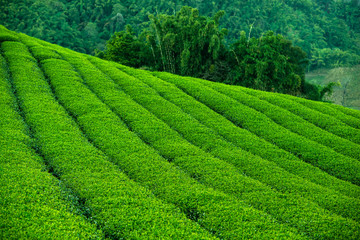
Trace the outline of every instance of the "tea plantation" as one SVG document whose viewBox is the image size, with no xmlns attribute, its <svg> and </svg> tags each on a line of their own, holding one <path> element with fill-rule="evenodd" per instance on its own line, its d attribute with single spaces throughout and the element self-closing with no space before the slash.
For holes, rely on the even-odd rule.
<svg viewBox="0 0 360 240">
<path fill-rule="evenodd" d="M 138 70 L 79 53 L 0 27 L 0 239 L 360 239 L 360 112 L 327 103 L 315 102 L 290 96 L 253 90 L 237 86 L 231 86 L 167 73 Z"/>
</svg>

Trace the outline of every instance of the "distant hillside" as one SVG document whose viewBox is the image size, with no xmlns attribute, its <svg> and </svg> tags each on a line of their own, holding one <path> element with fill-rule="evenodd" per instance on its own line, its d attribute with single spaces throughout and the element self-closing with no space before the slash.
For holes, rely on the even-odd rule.
<svg viewBox="0 0 360 240">
<path fill-rule="evenodd" d="M 83 54 L 22 34 L 10 31 L 0 25 L 0 239 L 265 239 L 360 239 L 360 112 L 332 104 L 311 101 L 286 95 L 270 93 L 159 72 L 138 70 Z"/>
<path fill-rule="evenodd" d="M 334 91 L 332 95 L 326 99 L 336 104 L 355 109 L 360 110 L 360 65 L 349 68 L 342 68 L 326 69 L 318 70 L 311 72 L 307 74 L 306 79 L 309 83 L 315 84 L 323 86 L 331 82 L 340 82 L 341 86 L 334 87 Z"/>
<path fill-rule="evenodd" d="M 23 32 L 32 36 L 82 52 L 91 53 L 97 48 L 102 50 L 105 46 L 105 42 L 116 32 L 123 30 L 127 24 L 131 24 L 136 31 L 141 32 L 148 23 L 148 14 L 174 14 L 180 10 L 182 6 L 189 6 L 199 9 L 201 15 L 212 16 L 220 10 L 224 10 L 225 14 L 221 21 L 221 28 L 227 28 L 229 33 L 226 40 L 230 43 L 240 38 L 240 31 L 245 31 L 249 36 L 258 37 L 270 30 L 285 36 L 297 46 L 301 47 L 309 56 L 311 70 L 323 67 L 331 67 L 335 65 L 360 64 L 360 2 L 356 0 L 270 0 L 248 1 L 235 0 L 229 1 L 218 0 L 210 1 L 188 0 L 174 0 L 170 1 L 158 0 L 129 0 L 125 1 L 115 0 L 76 0 L 72 1 L 62 0 L 20 0 L 16 1 L 2 0 L 0 6 L 0 22 L 11 30 Z"/>
</svg>

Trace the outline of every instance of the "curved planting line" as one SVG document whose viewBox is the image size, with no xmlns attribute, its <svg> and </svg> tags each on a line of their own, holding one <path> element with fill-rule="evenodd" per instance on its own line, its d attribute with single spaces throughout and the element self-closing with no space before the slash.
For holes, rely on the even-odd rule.
<svg viewBox="0 0 360 240">
<path fill-rule="evenodd" d="M 267 142 L 244 129 L 238 127 L 221 115 L 218 114 L 209 108 L 188 95 L 173 85 L 153 76 L 152 74 L 142 70 L 137 70 L 119 65 L 117 67 L 129 74 L 136 77 L 156 90 L 159 95 L 176 105 L 206 126 L 214 130 L 228 141 L 252 153 L 274 162 L 289 172 L 302 177 L 325 187 L 336 190 L 348 196 L 358 198 L 360 195 L 360 188 L 348 182 L 340 180 L 309 164 L 301 161 L 293 155 Z M 275 181 L 271 185 L 282 191 L 287 191 L 296 190 L 297 187 L 286 186 L 285 181 L 296 186 L 298 181 L 291 180 L 293 176 L 283 177 L 281 182 L 274 175 Z M 321 192 L 329 196 L 321 189 L 305 190 L 307 188 L 298 186 L 303 191 L 311 197 L 315 197 L 316 193 Z M 269 174 L 264 176 L 262 181 L 271 181 L 273 175 Z M 276 167 L 268 163 L 269 171 L 275 171 Z M 248 154 L 244 153 L 247 157 L 244 159 L 253 159 L 254 157 Z M 219 142 L 215 140 L 211 142 Z"/>
<path fill-rule="evenodd" d="M 327 225 L 323 225 L 326 220 L 331 215 L 322 210 L 315 204 L 298 196 L 284 195 L 277 193 L 269 188 L 241 175 L 230 165 L 215 159 L 196 148 L 192 147 L 175 132 L 171 130 L 168 126 L 159 120 L 126 97 L 121 91 L 117 90 L 113 83 L 107 79 L 105 75 L 83 63 L 82 65 L 76 64 L 85 80 L 91 87 L 106 103 L 110 105 L 115 112 L 124 118 L 134 131 L 147 142 L 162 154 L 168 157 L 170 152 L 172 162 L 176 163 L 204 184 L 209 185 L 243 199 L 257 208 L 265 210 L 280 220 L 288 222 L 311 235 L 320 235 L 325 236 L 329 230 Z M 164 110 L 161 106 L 160 102 L 155 100 L 150 92 L 148 87 L 139 85 L 138 81 L 125 74 L 121 74 L 121 72 L 107 62 L 92 59 L 93 62 L 102 70 L 108 73 L 125 89 L 129 91 L 129 88 L 135 90 L 131 96 L 137 95 L 136 98 L 138 101 L 140 96 L 145 96 L 147 103 L 153 103 L 159 110 L 159 111 L 174 118 L 178 118 L 178 115 L 173 115 L 170 106 Z M 316 230 L 309 231 L 310 225 L 308 225 L 311 221 L 315 221 L 311 224 Z M 305 220 L 305 225 L 299 223 L 299 219 Z M 357 212 L 351 213 L 354 219 Z M 358 203 L 355 212 L 360 207 Z M 351 199 L 347 206 L 351 205 Z M 136 91 L 136 89 L 141 89 L 141 91 Z M 190 131 L 195 131 L 192 127 Z M 277 206 L 273 205 L 276 201 Z M 334 222 L 340 222 L 334 219 Z M 141 118 L 137 118 L 140 114 Z M 358 225 L 354 222 L 352 224 Z"/>
<path fill-rule="evenodd" d="M 143 97 L 142 100 L 139 93 L 135 98 L 156 115 L 178 131 L 183 137 L 200 146 L 206 141 L 211 153 L 217 157 L 233 164 L 247 175 L 257 179 L 285 193 L 293 193 L 297 196 L 301 195 L 318 203 L 323 207 L 340 215 L 354 219 L 359 220 L 359 208 L 360 204 L 359 200 L 339 195 L 339 193 L 314 184 L 291 174 L 271 163 L 248 153 L 240 150 L 233 145 L 226 142 L 205 128 L 201 128 L 202 132 L 197 131 L 202 126 L 177 109 L 177 107 L 160 98 L 153 90 L 142 91 Z M 147 117 L 134 128 L 145 141 L 149 143 L 162 154 L 167 155 L 167 151 L 162 147 L 168 143 L 172 143 L 172 148 L 179 149 L 171 156 L 174 162 L 183 157 L 179 146 L 183 146 L 186 142 L 179 137 L 176 138 L 171 129 L 155 118 Z M 189 108 L 198 116 L 202 116 L 204 121 L 215 121 L 221 124 L 221 131 L 226 128 L 226 119 L 218 118 L 219 115 L 208 109 L 204 108 L 196 112 L 197 105 L 202 105 L 175 87 L 164 84 L 162 85 L 159 81 L 164 82 L 156 78 L 149 73 L 125 67 L 120 67 L 147 83 L 152 82 L 161 93 L 169 98 L 173 95 L 173 100 L 178 101 L 178 104 Z M 225 166 L 221 169 L 205 170 L 208 172 L 215 172 L 224 176 L 231 181 L 233 186 L 236 190 L 227 189 L 221 186 L 217 186 L 213 183 L 214 187 L 219 188 L 228 193 L 232 193 L 245 200 L 247 199 L 241 191 L 242 187 L 236 185 L 236 173 L 231 172 L 232 168 L 223 163 L 219 162 L 216 165 Z M 172 133 L 162 137 L 160 147 L 157 141 L 154 141 L 152 136 L 156 135 L 156 131 L 166 132 L 165 131 Z M 109 105 L 112 106 L 114 111 L 121 115 L 122 112 L 130 112 L 134 107 L 115 107 L 110 101 Z M 203 165 L 202 169 L 206 169 L 209 164 L 206 164 L 204 158 L 212 158 L 196 149 L 197 156 L 204 156 L 201 159 Z M 341 186 L 350 185 L 349 192 L 353 191 L 355 197 L 359 197 L 359 188 L 348 183 Z M 156 123 L 156 129 L 153 133 L 147 129 L 143 129 L 147 122 Z M 139 84 L 137 79 L 130 78 L 129 81 L 140 88 L 145 89 L 144 85 Z M 110 72 L 111 67 L 104 62 L 102 70 Z M 161 115 L 165 112 L 172 120 Z M 91 60 L 96 64 L 101 65 L 100 61 Z M 105 78 L 98 75 L 96 78 L 101 79 Z M 278 213 L 270 212 L 273 215 L 278 216 Z M 186 167 L 187 171 L 195 171 Z M 120 74 L 116 74 L 112 76 L 115 78 Z M 193 173 L 199 177 L 199 172 Z M 243 139 L 244 142 L 250 139 L 248 138 Z M 200 178 L 200 182 L 207 182 Z M 243 189 L 250 189 L 250 185 Z M 191 131 L 186 128 L 190 125 Z M 257 204 L 251 201 L 249 203 L 256 205 Z M 276 199 L 276 194 L 271 195 Z M 280 205 L 281 200 L 276 200 Z M 265 200 L 261 204 L 266 205 Z M 329 184 L 323 182 L 324 186 Z M 127 81 L 118 79 L 118 81 Z M 236 130 L 242 130 L 237 127 Z M 227 130 L 225 134 L 230 133 Z M 280 160 L 284 161 L 284 157 Z"/>
<path fill-rule="evenodd" d="M 63 191 L 59 186 L 59 181 L 49 173 L 44 171 L 45 167 L 41 158 L 33 151 L 31 139 L 27 134 L 26 127 L 19 113 L 16 111 L 17 105 L 12 92 L 7 73 L 5 61 L 0 54 L 0 146 L 0 200 L 0 220 L 1 224 L 0 233 L 0 239 L 47 239 L 51 238 L 56 239 L 102 239 L 103 235 L 100 231 L 96 230 L 96 226 L 85 221 L 83 217 L 74 214 L 70 210 L 73 206 L 64 200 Z"/>
<path fill-rule="evenodd" d="M 239 91 L 245 92 L 248 94 L 247 97 L 250 95 L 280 107 L 287 110 L 313 124 L 325 130 L 343 138 L 351 141 L 355 143 L 360 144 L 360 130 L 349 126 L 341 121 L 334 117 L 317 111 L 307 107 L 293 100 L 291 100 L 283 95 L 264 92 L 238 87 L 232 91 L 240 95 Z M 349 145 L 351 154 L 351 147 L 354 153 L 354 158 L 360 159 L 360 154 L 357 149 L 360 145 L 347 144 L 347 143 L 342 144 L 338 141 L 334 142 L 335 138 L 333 140 L 335 146 L 331 148 L 337 149 L 337 143 L 339 146 L 344 145 Z M 319 132 L 319 139 L 323 141 L 324 135 Z M 224 88 L 219 85 L 215 88 Z M 314 129 L 314 134 L 317 132 L 315 128 L 311 128 Z M 329 141 L 327 142 L 332 142 L 331 137 Z M 307 134 L 311 136 L 311 133 L 307 133 Z M 275 107 L 270 106 L 271 109 Z M 296 121 L 301 124 L 299 120 Z"/>
<path fill-rule="evenodd" d="M 339 107 L 341 106 L 337 107 L 343 110 L 341 110 L 337 109 L 336 105 L 322 102 L 313 101 L 301 98 L 299 98 L 284 94 L 281 94 L 281 97 L 286 98 L 293 101 L 301 104 L 320 113 L 322 113 L 336 118 L 346 124 L 354 128 L 360 129 L 360 122 L 358 117 L 352 116 L 353 114 L 348 115 L 349 111 L 345 110 L 347 108 L 343 107 Z M 356 114 L 356 110 L 354 110 L 355 112 Z M 255 93 L 257 92 L 252 92 Z M 348 112 L 346 113 L 343 112 Z"/>
<path fill-rule="evenodd" d="M 50 60 L 43 62 L 43 66 L 59 97 L 67 108 L 76 116 L 78 122 L 86 133 L 98 147 L 110 156 L 112 160 L 129 174 L 133 178 L 150 188 L 155 195 L 175 204 L 181 208 L 190 218 L 196 221 L 207 230 L 222 238 L 231 239 L 256 237 L 265 238 L 300 237 L 291 232 L 296 230 L 274 222 L 270 216 L 262 212 L 249 207 L 237 199 L 203 186 L 195 181 L 173 164 L 169 163 L 154 150 L 148 146 L 134 133 L 128 130 L 117 115 L 111 112 L 109 108 L 96 97 L 88 88 L 81 84 L 81 78 L 71 79 L 62 77 L 77 73 L 70 70 L 71 65 L 63 61 Z M 152 139 L 161 139 L 171 132 L 158 128 L 151 122 L 145 121 L 152 115 L 137 105 L 113 83 L 83 58 L 62 52 L 63 56 L 76 67 L 84 78 L 84 82 L 91 89 L 95 89 L 104 98 L 118 106 L 125 106 L 133 111 L 122 111 L 127 124 L 134 126 L 134 122 L 145 126 L 144 131 L 156 128 L 157 132 Z M 182 144 L 183 149 L 187 149 L 187 153 L 191 155 L 196 154 L 196 148 L 191 148 L 191 144 Z M 83 113 L 83 109 L 90 103 L 94 113 Z M 52 70 L 57 68 L 68 69 L 59 73 Z M 231 186 L 231 181 L 222 184 Z M 169 154 L 176 149 L 168 149 Z M 193 163 L 198 159 L 194 158 Z"/>
<path fill-rule="evenodd" d="M 54 99 L 51 90 L 36 62 L 23 44 L 19 43 L 3 43 L 2 48 L 9 63 L 17 93 L 23 108 L 27 122 L 34 131 L 34 135 L 37 139 L 41 152 L 60 179 L 81 198 L 90 209 L 92 217 L 103 230 L 107 237 L 119 239 L 123 237 L 143 239 L 156 238 L 185 238 L 192 235 L 194 239 L 206 239 L 211 237 L 190 221 L 173 206 L 163 203 L 157 199 L 147 190 L 130 180 L 98 150 L 91 145 L 64 110 Z"/>
<path fill-rule="evenodd" d="M 320 118 L 319 113 L 315 114 L 309 111 L 306 111 L 303 106 L 283 98 L 281 99 L 274 96 L 268 98 L 266 92 L 257 94 L 258 98 L 244 92 L 248 91 L 243 88 L 235 88 L 227 85 L 203 81 L 198 81 L 201 83 L 217 91 L 234 99 L 243 104 L 264 114 L 278 124 L 293 132 L 331 148 L 337 152 L 346 156 L 360 160 L 360 145 L 355 143 L 360 143 L 360 132 L 356 129 L 345 126 L 336 125 L 336 122 L 330 120 L 330 115 L 324 122 L 324 118 Z M 338 130 L 343 127 L 338 133 L 346 138 L 350 138 L 350 141 L 328 132 L 326 127 Z M 322 125 L 323 129 L 301 118 L 310 119 L 317 120 L 318 125 Z M 270 99 L 274 99 L 274 101 L 265 101 L 261 99 Z M 277 105 L 270 104 L 275 101 Z M 297 115 L 290 113 L 295 111 Z M 286 111 L 291 109 L 291 112 Z"/>
<path fill-rule="evenodd" d="M 174 85 L 157 78 L 147 71 L 137 70 L 120 65 L 116 66 L 128 74 L 136 77 L 156 90 L 159 95 L 176 105 L 203 124 L 214 130 L 224 138 L 245 150 L 276 163 L 287 171 L 323 186 L 329 188 L 336 190 L 348 196 L 358 198 L 360 195 L 360 188 L 357 186 L 346 181 L 342 181 L 311 165 L 302 161 L 293 155 L 258 137 L 245 129 L 239 128 L 220 114 L 218 114 L 206 106 L 185 93 Z M 295 190 L 296 188 L 283 186 L 278 190 L 285 191 Z M 313 191 L 305 190 L 310 196 L 315 197 Z M 282 183 L 277 180 L 275 186 Z M 290 177 L 284 178 L 291 182 Z M 253 159 L 250 155 L 246 158 Z M 270 181 L 270 179 L 266 178 L 264 179 Z M 322 193 L 323 191 L 316 190 Z"/>
<path fill-rule="evenodd" d="M 193 78 L 179 77 L 164 73 L 157 73 L 161 78 L 174 84 L 189 94 L 227 118 L 239 126 L 245 128 L 258 135 L 274 143 L 280 147 L 294 154 L 308 162 L 341 179 L 349 181 L 360 186 L 360 162 L 354 159 L 342 155 L 329 148 L 291 132 L 270 120 L 269 118 L 253 109 L 246 106 L 224 95 L 219 93 L 214 90 L 191 79 Z"/>
<path fill-rule="evenodd" d="M 343 113 L 358 119 L 360 120 L 360 111 L 358 110 L 348 108 L 334 104 L 329 105 L 339 111 L 343 112 Z"/>
</svg>

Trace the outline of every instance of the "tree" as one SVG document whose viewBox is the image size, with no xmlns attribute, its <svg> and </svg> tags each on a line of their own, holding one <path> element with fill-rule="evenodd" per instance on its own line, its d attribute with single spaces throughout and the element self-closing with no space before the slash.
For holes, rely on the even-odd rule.
<svg viewBox="0 0 360 240">
<path fill-rule="evenodd" d="M 245 32 L 242 32 L 239 40 L 233 44 L 229 52 L 229 64 L 232 70 L 229 77 L 232 83 L 261 90 L 293 94 L 297 94 L 301 92 L 301 87 L 304 82 L 305 75 L 305 71 L 307 63 L 306 53 L 299 48 L 292 46 L 292 43 L 281 35 L 277 35 L 270 31 L 260 38 L 247 39 Z"/>
<path fill-rule="evenodd" d="M 197 9 L 189 7 L 182 7 L 181 10 L 174 15 L 167 15 L 163 14 L 155 16 L 149 15 L 151 23 L 149 28 L 144 31 L 148 44 L 153 51 L 154 62 L 161 64 L 156 67 L 161 70 L 179 74 L 200 77 L 215 63 L 219 56 L 219 52 L 223 44 L 223 40 L 226 33 L 225 29 L 219 30 L 219 22 L 224 13 L 223 11 L 218 12 L 211 18 L 201 17 Z"/>
<path fill-rule="evenodd" d="M 106 44 L 106 50 L 103 52 L 98 52 L 98 56 L 101 56 L 106 59 L 118 62 L 122 64 L 134 67 L 141 67 L 149 63 L 150 54 L 151 54 L 144 41 L 140 41 L 136 36 L 132 28 L 128 24 L 125 31 L 118 32 L 114 34 Z"/>
</svg>

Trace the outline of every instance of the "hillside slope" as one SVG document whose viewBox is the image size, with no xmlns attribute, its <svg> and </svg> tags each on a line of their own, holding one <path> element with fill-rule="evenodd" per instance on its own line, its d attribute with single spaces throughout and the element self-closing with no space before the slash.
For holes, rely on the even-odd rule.
<svg viewBox="0 0 360 240">
<path fill-rule="evenodd" d="M 82 54 L 21 34 L 10 31 L 0 25 L 0 200 L 0 239 L 34 238 L 54 239 L 288 239 L 360 239 L 360 112 L 335 105 L 310 101 L 290 96 L 264 92 L 163 73 L 138 70 Z"/>
<path fill-rule="evenodd" d="M 341 86 L 335 86 L 333 94 L 326 99 L 336 104 L 355 109 L 360 110 L 360 65 L 350 67 L 342 67 L 331 69 L 324 69 L 311 72 L 307 74 L 306 78 L 309 83 L 324 86 L 331 82 L 340 82 Z"/>
</svg>

